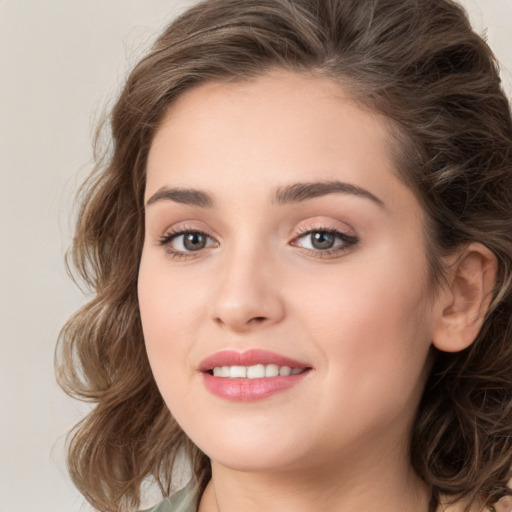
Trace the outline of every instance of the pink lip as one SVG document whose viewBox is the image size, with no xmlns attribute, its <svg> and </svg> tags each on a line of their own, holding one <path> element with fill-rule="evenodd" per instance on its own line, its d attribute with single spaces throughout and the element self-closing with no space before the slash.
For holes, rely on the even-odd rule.
<svg viewBox="0 0 512 512">
<path fill-rule="evenodd" d="M 206 388 L 214 395 L 227 400 L 247 402 L 263 399 L 285 390 L 289 389 L 299 383 L 312 369 L 308 365 L 272 352 L 261 350 L 250 350 L 242 353 L 229 350 L 216 353 L 205 359 L 200 365 L 199 370 L 201 371 Z M 306 371 L 296 375 L 258 378 L 254 379 L 233 379 L 221 377 L 214 377 L 209 371 L 218 366 L 251 366 L 256 364 L 275 364 L 279 366 L 288 366 L 292 368 L 306 368 Z"/>
<path fill-rule="evenodd" d="M 258 349 L 254 349 L 243 352 L 239 352 L 231 350 L 226 350 L 218 352 L 204 359 L 199 366 L 199 371 L 204 372 L 211 370 L 215 367 L 226 366 L 249 366 L 257 364 L 275 364 L 279 366 L 288 366 L 291 368 L 306 368 L 310 365 L 286 357 L 279 354 L 264 350 Z"/>
</svg>

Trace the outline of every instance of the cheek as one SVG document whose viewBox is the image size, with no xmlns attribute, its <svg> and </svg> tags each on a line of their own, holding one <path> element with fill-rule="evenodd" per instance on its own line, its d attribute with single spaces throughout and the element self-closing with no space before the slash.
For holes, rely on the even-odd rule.
<svg viewBox="0 0 512 512">
<path fill-rule="evenodd" d="M 174 389 L 183 380 L 174 378 L 178 374 L 186 375 L 194 372 L 194 368 L 187 364 L 192 335 L 199 317 L 201 291 L 193 283 L 183 282 L 169 271 L 168 267 L 152 260 L 143 254 L 139 271 L 138 290 L 139 306 L 146 350 L 157 383 L 162 392 L 165 389 Z"/>
<path fill-rule="evenodd" d="M 332 379 L 339 381 L 345 386 L 348 382 L 368 390 L 368 396 L 380 396 L 384 394 L 397 392 L 397 396 L 404 396 L 403 389 L 416 390 L 418 385 L 423 383 L 431 341 L 431 322 L 428 305 L 428 287 L 423 264 L 417 264 L 423 259 L 400 258 L 400 251 L 382 251 L 378 258 L 354 260 L 354 264 L 347 264 L 345 269 L 322 280 L 311 281 L 301 290 L 296 290 L 290 295 L 301 299 L 293 304 L 305 323 L 303 328 L 311 333 Z"/>
<path fill-rule="evenodd" d="M 151 253 L 147 255 L 143 252 L 139 271 L 138 284 L 138 296 L 143 328 L 147 342 L 156 344 L 160 341 L 166 345 L 176 338 L 168 338 L 171 332 L 177 335 L 179 339 L 195 322 L 207 296 L 207 284 L 193 278 L 194 274 L 178 272 L 160 256 Z"/>
</svg>

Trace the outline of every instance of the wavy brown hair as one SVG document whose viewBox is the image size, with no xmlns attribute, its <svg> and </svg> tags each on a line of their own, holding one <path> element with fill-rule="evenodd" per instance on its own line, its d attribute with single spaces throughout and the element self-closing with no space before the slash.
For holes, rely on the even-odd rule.
<svg viewBox="0 0 512 512">
<path fill-rule="evenodd" d="M 133 511 L 140 505 L 140 486 L 149 476 L 158 482 L 164 495 L 170 492 L 177 453 L 183 449 L 191 460 L 193 477 L 200 492 L 210 477 L 209 460 L 188 439 L 172 417 L 159 394 L 146 356 L 137 301 L 137 275 L 143 240 L 145 169 L 150 143 L 169 105 L 184 91 L 205 82 L 244 80 L 278 67 L 328 77 L 340 83 L 356 101 L 387 116 L 391 120 L 397 171 L 416 195 L 428 216 L 426 235 L 433 285 L 443 278 L 442 256 L 471 241 L 481 242 L 493 252 L 500 266 L 493 300 L 482 329 L 473 345 L 459 354 L 437 353 L 411 436 L 411 465 L 431 488 L 433 507 L 441 496 L 456 500 L 493 502 L 509 492 L 506 485 L 512 473 L 512 125 L 509 104 L 501 88 L 496 60 L 484 40 L 473 32 L 463 8 L 448 0 L 205 0 L 184 13 L 167 28 L 129 76 L 109 119 L 111 147 L 106 151 L 80 192 L 81 207 L 69 261 L 94 294 L 93 299 L 75 314 L 63 328 L 57 349 L 57 376 L 66 393 L 97 404 L 71 435 L 68 456 L 70 473 L 77 487 L 99 511 Z"/>
</svg>

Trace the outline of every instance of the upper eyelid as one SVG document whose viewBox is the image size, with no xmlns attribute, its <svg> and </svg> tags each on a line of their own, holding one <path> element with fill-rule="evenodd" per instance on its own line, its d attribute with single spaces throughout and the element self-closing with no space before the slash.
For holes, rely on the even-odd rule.
<svg viewBox="0 0 512 512">
<path fill-rule="evenodd" d="M 182 234 L 193 232 L 201 233 L 212 238 L 217 238 L 209 233 L 210 230 L 206 227 L 195 226 L 188 224 L 186 220 L 185 222 L 181 222 L 176 225 L 169 226 L 164 230 L 162 232 L 161 238 L 174 235 L 178 236 Z"/>
<path fill-rule="evenodd" d="M 346 245 L 351 246 L 359 243 L 359 238 L 356 236 L 332 227 L 304 227 L 299 229 L 292 239 L 288 243 L 293 246 L 300 247 L 300 245 L 292 243 L 312 233 L 319 232 L 328 232 L 334 234 Z M 215 246 L 218 247 L 219 243 L 217 239 L 204 231 L 197 228 L 188 228 L 184 227 L 175 230 L 167 231 L 159 238 L 159 245 L 164 246 L 168 246 L 175 239 L 188 233 L 198 233 L 205 236 L 214 242 Z M 206 247 L 197 251 L 184 251 L 176 249 L 171 249 L 175 254 L 192 255 L 196 252 L 197 254 L 206 249 L 211 249 L 211 247 Z M 331 250 L 335 252 L 336 248 L 323 250 L 319 249 L 313 249 L 303 248 L 301 249 L 313 252 L 328 254 Z"/>
<path fill-rule="evenodd" d="M 346 229 L 338 227 L 329 224 L 325 224 L 321 223 L 305 226 L 300 226 L 295 234 L 295 238 L 314 232 L 323 232 L 338 233 L 347 237 L 354 238 L 358 238 L 353 228 L 347 225 L 346 224 Z"/>
<path fill-rule="evenodd" d="M 198 233 L 205 236 L 218 243 L 217 239 L 203 230 L 195 228 L 193 229 L 181 229 L 181 228 L 175 231 L 168 230 L 164 232 L 164 234 L 159 237 L 159 241 L 162 245 L 170 242 L 175 239 L 188 233 Z"/>
<path fill-rule="evenodd" d="M 296 223 L 290 236 L 292 237 L 289 241 L 312 232 L 319 231 L 325 231 L 335 233 L 349 237 L 358 239 L 359 237 L 351 225 L 338 219 L 327 216 L 319 215 Z M 222 237 L 201 220 L 197 226 L 197 219 L 187 219 L 170 225 L 157 236 L 158 241 L 165 239 L 171 239 L 187 232 L 198 232 L 216 241 L 222 241 Z"/>
<path fill-rule="evenodd" d="M 338 228 L 328 227 L 329 226 L 325 226 L 323 227 L 308 227 L 300 228 L 295 236 L 301 236 L 316 232 L 326 232 L 333 233 L 346 234 L 348 235 L 347 231 L 342 230 Z"/>
<path fill-rule="evenodd" d="M 200 233 L 215 239 L 216 237 L 208 233 L 207 230 L 198 227 L 188 226 L 184 225 L 177 228 L 171 227 L 164 230 L 160 238 L 171 236 L 177 236 L 188 233 Z M 325 225 L 315 225 L 313 226 L 301 226 L 297 228 L 293 236 L 297 236 L 317 231 L 336 232 L 342 234 L 351 235 L 351 229 L 346 230 L 331 226 Z"/>
</svg>

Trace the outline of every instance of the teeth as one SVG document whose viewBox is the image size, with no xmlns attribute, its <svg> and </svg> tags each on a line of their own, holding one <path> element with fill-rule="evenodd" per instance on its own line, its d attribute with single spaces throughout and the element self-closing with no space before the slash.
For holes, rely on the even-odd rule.
<svg viewBox="0 0 512 512">
<path fill-rule="evenodd" d="M 265 377 L 265 366 L 261 364 L 251 366 L 247 368 L 247 378 L 253 379 L 256 378 L 261 378 Z"/>
<path fill-rule="evenodd" d="M 214 376 L 219 377 L 229 377 L 230 375 L 230 367 L 226 366 L 222 366 L 224 367 L 215 367 L 213 370 L 213 372 Z"/>
<path fill-rule="evenodd" d="M 273 364 L 266 365 L 260 364 L 251 366 L 225 366 L 213 368 L 213 374 L 215 377 L 236 378 L 244 378 L 255 379 L 267 377 L 287 376 L 301 374 L 306 368 L 291 368 L 287 366 L 280 366 Z"/>
<path fill-rule="evenodd" d="M 289 376 L 291 373 L 291 368 L 287 366 L 282 366 L 279 371 L 279 375 L 282 376 Z"/>
<path fill-rule="evenodd" d="M 268 377 L 275 377 L 279 375 L 279 369 L 278 365 L 272 364 L 270 364 L 266 366 L 265 372 L 265 376 Z"/>
<path fill-rule="evenodd" d="M 231 367 L 230 368 L 230 373 L 229 377 L 232 378 L 246 378 L 247 376 L 247 367 L 243 366 L 233 366 Z"/>
</svg>

